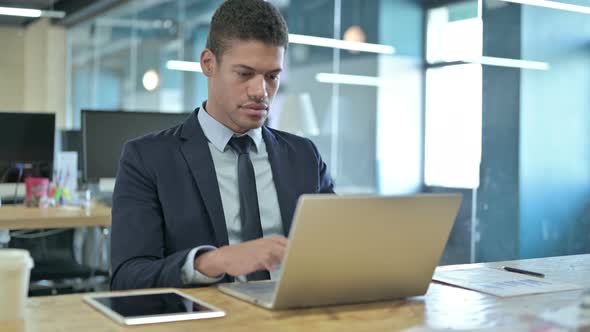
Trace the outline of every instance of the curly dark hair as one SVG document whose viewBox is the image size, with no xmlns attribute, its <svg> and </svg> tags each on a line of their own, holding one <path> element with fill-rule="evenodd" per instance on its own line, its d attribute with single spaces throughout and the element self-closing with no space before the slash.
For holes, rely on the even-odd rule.
<svg viewBox="0 0 590 332">
<path fill-rule="evenodd" d="M 212 18 L 206 46 L 209 49 L 213 52 L 218 60 L 227 49 L 229 40 L 253 40 L 260 41 L 267 44 L 287 48 L 288 40 L 288 29 L 285 21 L 279 10 L 269 3 L 263 0 L 226 0 L 215 12 Z"/>
</svg>

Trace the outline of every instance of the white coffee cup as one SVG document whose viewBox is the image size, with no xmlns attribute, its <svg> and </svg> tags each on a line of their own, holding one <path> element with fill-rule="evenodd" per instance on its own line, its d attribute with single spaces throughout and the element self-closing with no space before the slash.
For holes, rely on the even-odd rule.
<svg viewBox="0 0 590 332">
<path fill-rule="evenodd" d="M 28 251 L 20 249 L 0 249 L 0 295 L 0 321 L 11 320 L 20 320 L 24 319 L 25 306 L 28 290 L 30 271 L 33 266 L 33 261 Z"/>
</svg>

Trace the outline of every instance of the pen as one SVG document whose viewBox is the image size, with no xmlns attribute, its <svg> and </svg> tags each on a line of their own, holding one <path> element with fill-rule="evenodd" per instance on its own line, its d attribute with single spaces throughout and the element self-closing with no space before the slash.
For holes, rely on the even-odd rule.
<svg viewBox="0 0 590 332">
<path fill-rule="evenodd" d="M 504 266 L 501 268 L 504 269 L 506 271 L 517 273 L 524 274 L 541 278 L 543 278 L 545 275 L 541 273 L 537 272 L 530 271 L 512 267 Z"/>
</svg>

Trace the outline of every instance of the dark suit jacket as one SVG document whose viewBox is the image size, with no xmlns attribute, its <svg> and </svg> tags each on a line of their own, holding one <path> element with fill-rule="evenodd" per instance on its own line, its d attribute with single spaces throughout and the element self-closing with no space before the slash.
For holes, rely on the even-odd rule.
<svg viewBox="0 0 590 332">
<path fill-rule="evenodd" d="M 213 162 L 207 140 L 197 119 L 197 108 L 184 123 L 170 129 L 138 138 L 127 142 L 122 151 L 113 198 L 111 247 L 113 274 L 111 284 L 113 290 L 161 287 L 181 287 L 181 269 L 190 250 L 201 245 L 213 245 L 217 247 L 228 245 L 228 237 L 220 193 Z M 263 126 L 262 132 L 268 153 L 278 198 L 284 231 L 288 233 L 298 196 L 305 193 L 333 193 L 333 185 L 327 173 L 327 168 L 314 144 L 310 140 Z"/>
</svg>

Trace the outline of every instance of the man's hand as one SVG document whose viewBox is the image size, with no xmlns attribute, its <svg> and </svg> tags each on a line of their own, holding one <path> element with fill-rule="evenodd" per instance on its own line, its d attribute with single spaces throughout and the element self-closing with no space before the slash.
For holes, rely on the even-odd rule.
<svg viewBox="0 0 590 332">
<path fill-rule="evenodd" d="M 271 236 L 270 237 L 249 241 L 236 245 L 222 247 L 216 250 L 210 251 L 203 254 L 196 258 L 194 263 L 195 269 L 209 277 L 216 277 L 226 273 L 233 276 L 245 275 L 256 271 L 265 270 L 274 271 L 281 264 L 288 241 L 284 236 Z"/>
</svg>

